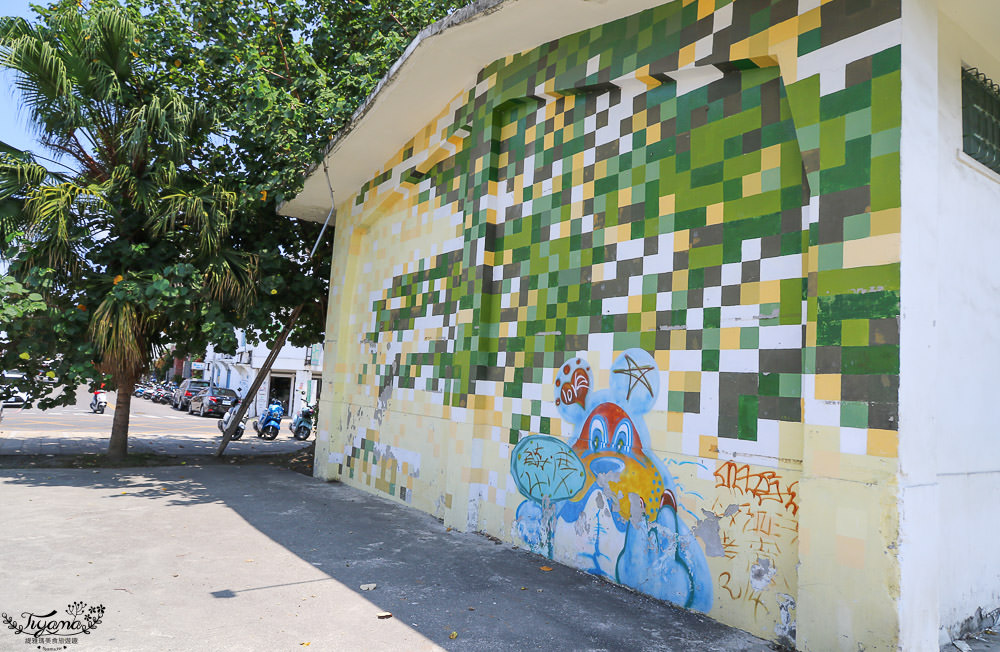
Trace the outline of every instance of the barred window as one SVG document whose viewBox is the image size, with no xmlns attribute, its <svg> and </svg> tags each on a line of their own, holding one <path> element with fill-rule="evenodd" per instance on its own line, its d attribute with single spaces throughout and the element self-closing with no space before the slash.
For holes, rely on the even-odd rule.
<svg viewBox="0 0 1000 652">
<path fill-rule="evenodd" d="M 963 133 L 963 149 L 965 153 L 996 172 L 1000 172 L 1000 86 L 977 69 L 965 67 L 962 71 Z"/>
</svg>

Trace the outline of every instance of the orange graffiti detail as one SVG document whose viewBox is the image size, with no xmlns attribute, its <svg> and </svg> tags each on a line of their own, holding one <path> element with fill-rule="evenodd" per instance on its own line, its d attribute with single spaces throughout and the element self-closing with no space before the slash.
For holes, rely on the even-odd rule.
<svg viewBox="0 0 1000 652">
<path fill-rule="evenodd" d="M 575 369 L 567 382 L 560 387 L 560 398 L 562 402 L 566 404 L 577 403 L 584 407 L 586 398 L 589 391 L 590 385 L 589 377 L 587 371 L 581 367 Z"/>
<path fill-rule="evenodd" d="M 772 470 L 757 472 L 751 472 L 748 464 L 738 465 L 732 461 L 728 461 L 713 473 L 717 481 L 716 488 L 728 488 L 756 499 L 758 505 L 762 505 L 766 501 L 778 502 L 793 515 L 797 515 L 797 481 L 789 484 L 783 484 L 783 480 L 779 474 Z"/>
<path fill-rule="evenodd" d="M 729 592 L 731 599 L 738 600 L 742 595 L 743 591 L 742 587 L 739 587 L 739 592 L 735 594 L 733 592 L 729 585 L 731 578 L 731 574 L 724 570 L 719 576 L 720 587 Z M 723 580 L 723 575 L 726 578 Z"/>
</svg>

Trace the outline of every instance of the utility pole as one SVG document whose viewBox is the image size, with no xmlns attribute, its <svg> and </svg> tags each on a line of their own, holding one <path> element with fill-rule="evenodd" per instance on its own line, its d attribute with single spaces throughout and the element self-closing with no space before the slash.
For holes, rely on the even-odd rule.
<svg viewBox="0 0 1000 652">
<path fill-rule="evenodd" d="M 231 438 L 236 428 L 241 422 L 247 410 L 251 397 L 255 397 L 264 379 L 270 371 L 278 355 L 300 314 L 305 304 L 300 304 L 293 311 L 285 327 L 276 340 L 267 358 L 258 373 L 251 386 L 247 391 L 236 413 L 223 434 L 223 439 L 215 456 L 221 457 Z"/>
</svg>

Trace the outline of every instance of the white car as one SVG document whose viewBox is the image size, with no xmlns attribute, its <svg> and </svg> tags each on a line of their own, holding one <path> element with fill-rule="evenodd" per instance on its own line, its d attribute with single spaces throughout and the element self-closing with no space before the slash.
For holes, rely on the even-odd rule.
<svg viewBox="0 0 1000 652">
<path fill-rule="evenodd" d="M 14 371 L 4 371 L 0 376 L 0 395 L 7 396 L 3 399 L 2 404 L 9 407 L 21 407 L 28 400 L 28 396 L 25 392 L 11 388 L 7 385 L 7 381 L 11 380 L 24 379 L 25 375 L 23 373 Z M 13 389 L 12 393 L 9 392 Z"/>
</svg>

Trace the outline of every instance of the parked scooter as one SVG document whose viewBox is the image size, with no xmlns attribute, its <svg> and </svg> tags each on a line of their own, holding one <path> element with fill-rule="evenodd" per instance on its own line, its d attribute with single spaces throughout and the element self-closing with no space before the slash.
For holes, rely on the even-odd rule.
<svg viewBox="0 0 1000 652">
<path fill-rule="evenodd" d="M 316 414 L 317 406 L 304 405 L 297 416 L 290 425 L 289 428 L 292 433 L 294 438 L 298 440 L 307 440 L 313 429 L 316 421 Z"/>
<path fill-rule="evenodd" d="M 268 440 L 272 440 L 276 438 L 280 430 L 280 421 L 284 414 L 284 409 L 281 402 L 277 398 L 273 398 L 264 413 L 252 422 L 253 427 L 257 433 L 258 437 Z"/>
<path fill-rule="evenodd" d="M 105 390 L 101 388 L 94 391 L 94 395 L 89 408 L 96 414 L 103 414 L 107 404 L 107 399 Z"/>
<path fill-rule="evenodd" d="M 221 432 L 225 433 L 226 430 L 230 425 L 238 409 L 240 402 L 238 398 L 224 415 L 223 418 L 217 421 L 217 425 Z M 232 441 L 241 439 L 245 431 L 245 425 L 249 415 L 245 415 L 235 429 L 231 437 Z"/>
</svg>

